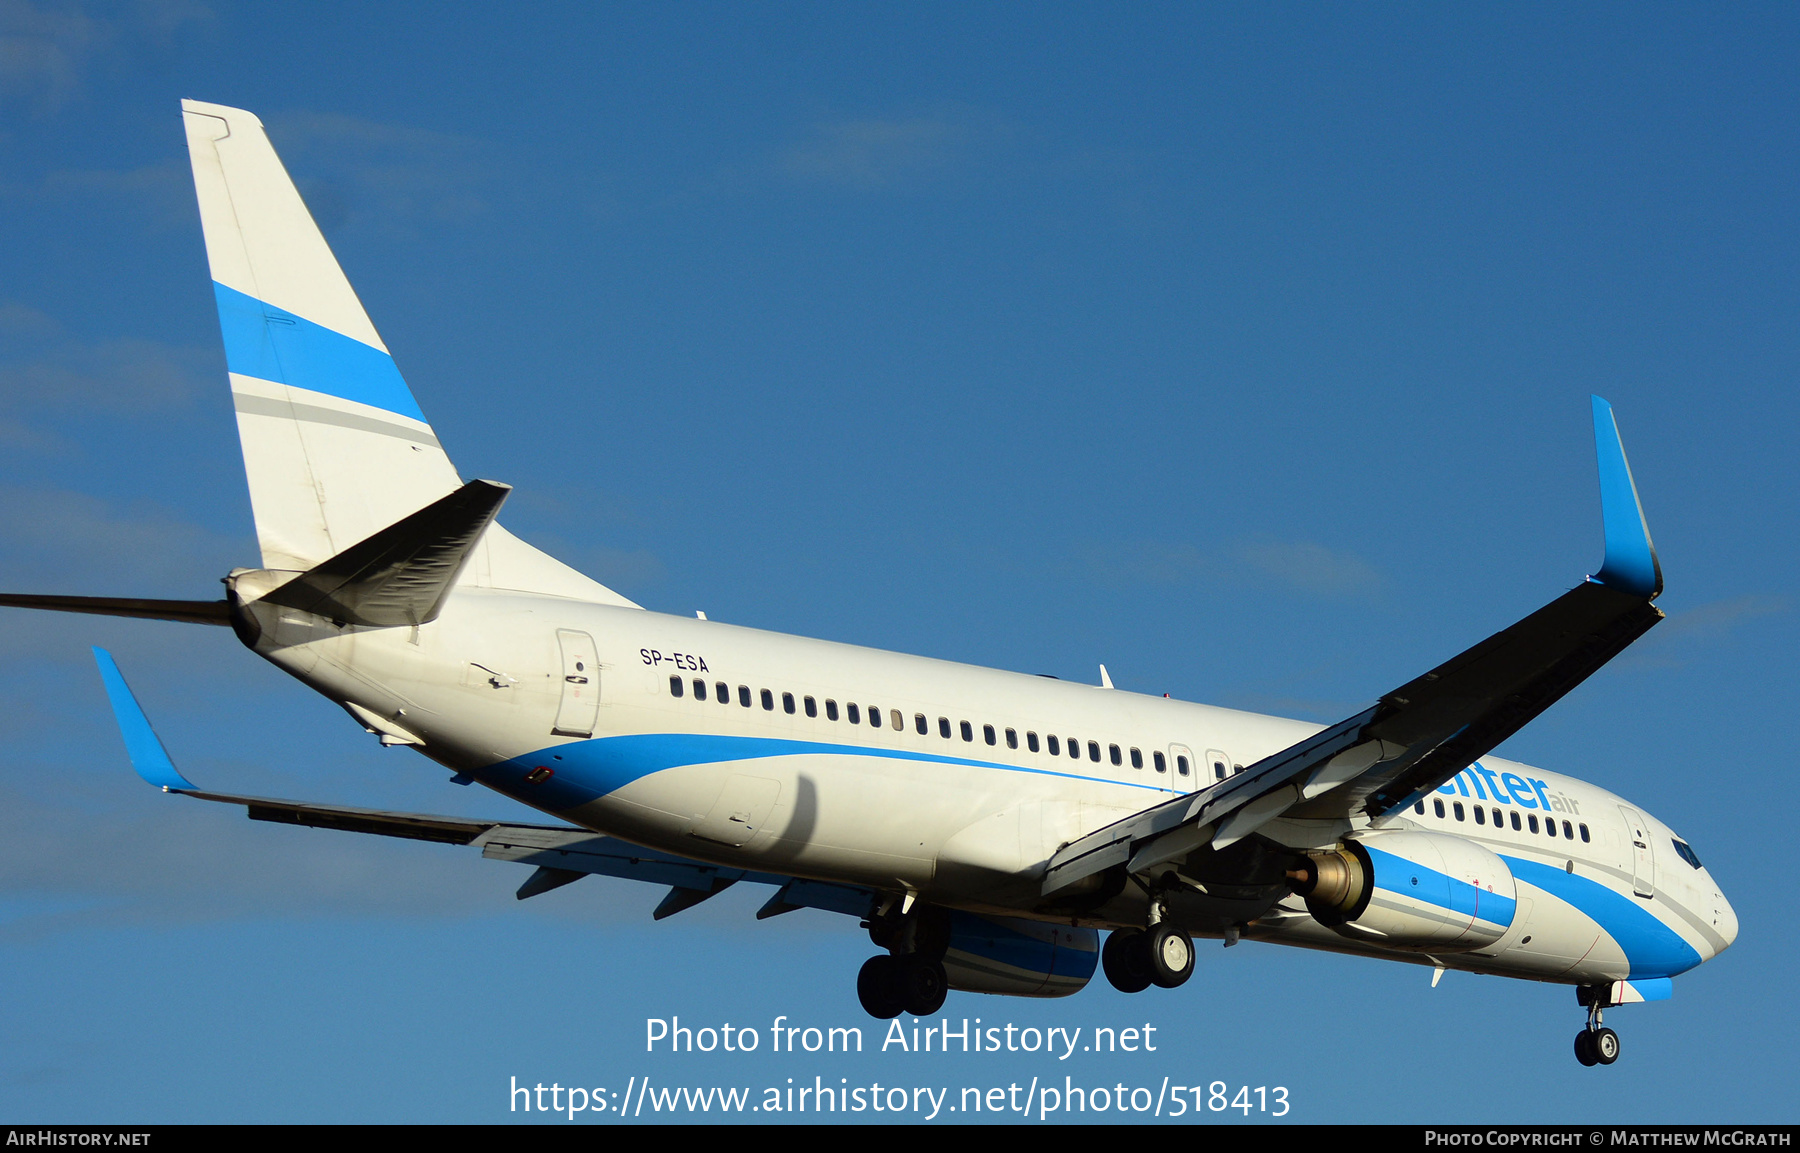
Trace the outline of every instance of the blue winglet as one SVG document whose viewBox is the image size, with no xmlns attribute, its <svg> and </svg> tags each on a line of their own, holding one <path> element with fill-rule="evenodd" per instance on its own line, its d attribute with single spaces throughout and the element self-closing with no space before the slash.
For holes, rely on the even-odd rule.
<svg viewBox="0 0 1800 1153">
<path fill-rule="evenodd" d="M 1609 402 L 1595 395 L 1592 402 L 1604 525 L 1605 555 L 1597 583 L 1652 600 L 1663 590 L 1662 574 Z"/>
<path fill-rule="evenodd" d="M 141 777 L 151 784 L 168 791 L 174 789 L 195 790 L 195 786 L 179 773 L 128 686 L 110 653 L 95 646 L 93 651 L 132 765 Z"/>
</svg>

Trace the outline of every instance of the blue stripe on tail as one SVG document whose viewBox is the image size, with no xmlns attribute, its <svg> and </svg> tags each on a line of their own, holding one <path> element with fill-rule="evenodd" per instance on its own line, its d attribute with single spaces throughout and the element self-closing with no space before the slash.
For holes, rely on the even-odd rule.
<svg viewBox="0 0 1800 1153">
<path fill-rule="evenodd" d="M 215 292 L 229 370 L 237 374 L 289 385 L 371 406 L 424 422 L 425 418 L 389 354 L 214 281 Z"/>
</svg>

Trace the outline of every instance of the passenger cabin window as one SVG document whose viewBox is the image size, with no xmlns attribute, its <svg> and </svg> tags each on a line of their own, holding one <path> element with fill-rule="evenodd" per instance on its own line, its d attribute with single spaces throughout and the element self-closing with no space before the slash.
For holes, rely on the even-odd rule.
<svg viewBox="0 0 1800 1153">
<path fill-rule="evenodd" d="M 738 688 L 738 696 L 741 707 L 751 708 L 751 689 L 746 685 L 740 685 Z"/>
<path fill-rule="evenodd" d="M 989 724 L 984 724 L 983 728 L 984 740 L 987 745 L 992 746 L 996 745 L 997 741 L 996 731 L 993 725 Z"/>
<path fill-rule="evenodd" d="M 1101 760 L 1101 756 L 1099 744 L 1095 741 L 1088 741 L 1089 759 L 1093 762 L 1098 764 Z"/>
<path fill-rule="evenodd" d="M 1189 775 L 1190 769 L 1188 758 L 1184 755 L 1177 756 L 1177 767 L 1178 775 L 1185 777 Z"/>
<path fill-rule="evenodd" d="M 870 706 L 867 711 L 869 724 L 873 727 L 879 728 L 882 727 L 882 710 L 878 707 L 874 706 Z"/>
<path fill-rule="evenodd" d="M 683 680 L 679 675 L 670 676 L 670 692 L 673 697 L 679 698 L 684 695 Z"/>
<path fill-rule="evenodd" d="M 1460 822 L 1465 819 L 1465 811 L 1462 803 L 1459 801 L 1453 804 L 1454 819 Z"/>
<path fill-rule="evenodd" d="M 1544 824 L 1546 834 L 1551 837 L 1555 837 L 1557 835 L 1555 818 L 1546 818 Z"/>
<path fill-rule="evenodd" d="M 1588 827 L 1584 822 L 1578 826 L 1583 843 L 1590 843 L 1591 838 Z"/>
<path fill-rule="evenodd" d="M 890 710 L 890 715 L 889 719 L 892 728 L 897 731 L 903 731 L 905 727 L 903 715 L 898 709 Z"/>
<path fill-rule="evenodd" d="M 1528 831 L 1534 835 L 1539 832 L 1539 828 L 1538 817 L 1534 814 L 1527 815 Z"/>
<path fill-rule="evenodd" d="M 1056 735 L 1052 734 L 1047 736 L 1047 750 L 1050 755 L 1058 757 L 1061 753 L 1059 739 Z"/>
<path fill-rule="evenodd" d="M 1495 808 L 1492 812 L 1492 823 L 1496 828 L 1500 828 L 1504 826 L 1504 817 L 1502 811 Z"/>
<path fill-rule="evenodd" d="M 1571 822 L 1565 820 L 1562 822 L 1563 836 L 1567 839 L 1574 839 L 1574 832 Z"/>
<path fill-rule="evenodd" d="M 1005 732 L 1006 743 L 1008 748 L 1016 750 L 1019 746 L 1018 735 L 1015 729 L 1007 728 Z"/>
<path fill-rule="evenodd" d="M 838 703 L 832 699 L 825 700 L 825 710 L 827 719 L 831 721 L 837 721 L 839 718 L 839 710 Z"/>
<path fill-rule="evenodd" d="M 721 704 L 730 704 L 730 699 L 729 686 L 724 682 L 717 682 L 714 687 L 717 701 Z"/>
<path fill-rule="evenodd" d="M 915 714 L 915 725 L 917 733 L 921 735 L 928 735 L 929 731 L 929 726 L 927 718 L 924 714 Z"/>
<path fill-rule="evenodd" d="M 1079 760 L 1081 756 L 1080 744 L 1077 738 L 1068 738 L 1066 742 L 1070 758 Z M 1097 751 L 1094 759 L 1098 761 Z"/>
<path fill-rule="evenodd" d="M 1167 768 L 1164 754 L 1160 751 L 1153 751 L 1153 760 L 1154 768 L 1157 773 L 1165 773 Z"/>
<path fill-rule="evenodd" d="M 1519 831 L 1521 828 L 1521 818 L 1518 812 L 1515 810 L 1511 812 L 1511 825 L 1514 831 Z"/>
<path fill-rule="evenodd" d="M 859 706 L 855 703 L 846 703 L 845 707 L 847 721 L 852 724 L 861 724 L 861 717 Z"/>
<path fill-rule="evenodd" d="M 1424 815 L 1425 811 L 1424 802 L 1421 801 L 1416 803 L 1414 807 L 1417 815 Z"/>
<path fill-rule="evenodd" d="M 1131 765 L 1135 769 L 1143 769 L 1143 759 L 1141 751 L 1136 748 L 1129 749 Z"/>
<path fill-rule="evenodd" d="M 792 692 L 783 692 L 782 697 L 783 709 L 786 714 L 793 715 L 796 711 L 796 702 Z"/>
<path fill-rule="evenodd" d="M 968 742 L 973 742 L 973 731 L 971 722 L 964 720 L 960 722 L 960 731 L 963 741 Z"/>
<path fill-rule="evenodd" d="M 705 681 L 701 679 L 695 679 L 693 682 L 693 692 L 696 700 L 703 701 L 707 700 L 707 685 Z"/>
<path fill-rule="evenodd" d="M 1213 765 L 1216 780 L 1223 780 L 1227 775 L 1227 768 L 1223 761 L 1214 760 Z"/>
<path fill-rule="evenodd" d="M 950 739 L 952 735 L 950 720 L 946 717 L 939 717 L 938 724 L 940 736 L 944 739 Z"/>
<path fill-rule="evenodd" d="M 1038 735 L 1033 731 L 1028 731 L 1026 736 L 1028 752 L 1036 753 L 1040 751 L 1040 747 Z"/>
<path fill-rule="evenodd" d="M 1122 756 L 1120 746 L 1113 744 L 1109 744 L 1109 758 L 1112 764 L 1117 767 L 1122 765 Z"/>
<path fill-rule="evenodd" d="M 774 699 L 772 691 L 767 688 L 760 690 L 760 696 L 762 707 L 765 711 L 773 711 L 774 707 Z"/>
<path fill-rule="evenodd" d="M 816 718 L 818 715 L 817 703 L 814 697 L 806 696 L 803 700 L 805 715 L 810 718 Z"/>
<path fill-rule="evenodd" d="M 1473 814 L 1475 821 L 1478 825 L 1486 825 L 1485 816 L 1486 810 L 1480 806 L 1473 806 Z"/>
<path fill-rule="evenodd" d="M 1433 806 L 1436 817 L 1441 818 L 1445 818 L 1445 806 L 1443 800 L 1434 799 Z"/>
</svg>

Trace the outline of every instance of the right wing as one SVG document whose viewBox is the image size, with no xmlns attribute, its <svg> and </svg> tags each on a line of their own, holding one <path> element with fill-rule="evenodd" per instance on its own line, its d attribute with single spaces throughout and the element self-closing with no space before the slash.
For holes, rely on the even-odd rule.
<svg viewBox="0 0 1800 1153">
<path fill-rule="evenodd" d="M 1528 723 L 1664 617 L 1652 602 L 1662 589 L 1662 576 L 1609 404 L 1592 398 L 1607 548 L 1600 573 L 1515 624 L 1380 698 L 1378 703 L 1200 792 L 1161 803 L 1071 843 L 1051 858 L 1042 891 L 1049 896 L 1099 872 L 1122 864 L 1132 876 L 1151 874 L 1206 844 L 1224 849 L 1280 815 L 1301 818 L 1366 818 L 1378 824 L 1439 786 Z"/>
</svg>

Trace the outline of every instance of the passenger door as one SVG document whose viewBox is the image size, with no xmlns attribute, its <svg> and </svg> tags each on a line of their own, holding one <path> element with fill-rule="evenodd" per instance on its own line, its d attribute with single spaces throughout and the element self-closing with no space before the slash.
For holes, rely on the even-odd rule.
<svg viewBox="0 0 1800 1153">
<path fill-rule="evenodd" d="M 558 630 L 557 637 L 561 653 L 562 671 L 561 697 L 553 732 L 558 735 L 584 737 L 592 737 L 600 698 L 600 677 L 595 643 L 588 633 L 570 630 Z"/>
</svg>

